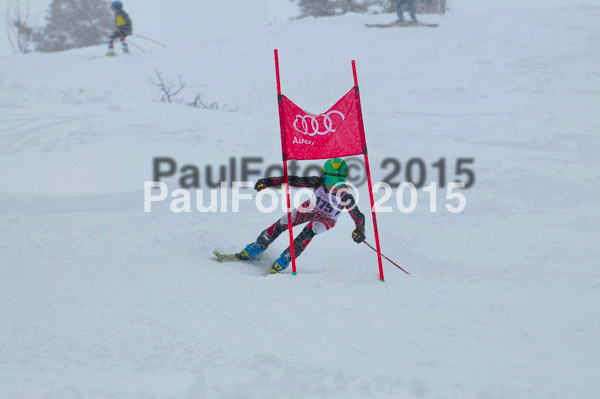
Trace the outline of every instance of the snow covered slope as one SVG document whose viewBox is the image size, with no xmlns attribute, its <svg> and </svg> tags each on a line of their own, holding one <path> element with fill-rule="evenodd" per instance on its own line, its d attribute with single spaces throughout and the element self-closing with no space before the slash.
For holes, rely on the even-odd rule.
<svg viewBox="0 0 600 399">
<path fill-rule="evenodd" d="M 600 213 L 600 98 L 599 7 L 592 2 L 556 1 L 486 5 L 482 2 L 455 1 L 446 17 L 422 16 L 422 20 L 441 24 L 437 29 L 365 29 L 364 23 L 388 22 L 392 15 L 361 15 L 285 21 L 279 8 L 273 14 L 236 8 L 231 29 L 200 31 L 201 10 L 227 15 L 227 2 L 202 2 L 183 13 L 183 2 L 131 4 L 135 24 L 170 45 L 166 50 L 135 37 L 131 39 L 147 51 L 107 59 L 102 46 L 59 53 L 4 57 L 0 63 L 0 398 L 366 398 L 593 398 L 600 389 L 598 346 L 600 340 L 598 248 Z M 316 237 L 298 261 L 298 273 L 264 277 L 264 271 L 288 244 L 282 235 L 257 265 L 215 263 L 212 250 L 237 251 L 282 214 L 259 212 L 252 201 L 241 202 L 240 212 L 172 213 L 167 202 L 154 205 L 151 213 L 144 213 L 143 183 L 152 179 L 154 157 L 167 157 L 200 168 L 202 188 L 207 189 L 206 167 L 219 168 L 243 157 L 262 157 L 261 172 L 281 159 L 272 49 L 280 49 L 282 92 L 309 112 L 325 111 L 352 86 L 351 60 L 356 58 L 373 180 L 383 180 L 392 170 L 386 158 L 398 159 L 403 167 L 395 182 L 404 178 L 408 160 L 419 157 L 426 163 L 426 184 L 439 178 L 433 163 L 445 157 L 447 182 L 456 179 L 457 158 L 473 158 L 474 186 L 463 191 L 468 203 L 463 213 L 453 214 L 444 209 L 446 189 L 438 188 L 437 213 L 429 212 L 429 196 L 420 190 L 416 211 L 400 213 L 392 199 L 385 204 L 394 210 L 378 215 L 382 251 L 411 272 L 409 277 L 386 262 L 386 283 L 379 283 L 375 253 L 350 241 L 353 222 L 343 214 L 334 230 Z M 171 82 L 181 75 L 186 84 L 179 103 L 163 104 L 154 82 L 158 71 Z M 186 107 L 199 92 L 206 103 L 218 102 L 220 111 Z M 368 211 L 366 186 L 361 185 L 359 208 Z M 163 33 L 152 30 L 148 20 L 161 20 Z M 179 173 L 167 182 L 170 189 L 178 188 Z M 373 242 L 370 218 L 367 239 Z"/>
</svg>

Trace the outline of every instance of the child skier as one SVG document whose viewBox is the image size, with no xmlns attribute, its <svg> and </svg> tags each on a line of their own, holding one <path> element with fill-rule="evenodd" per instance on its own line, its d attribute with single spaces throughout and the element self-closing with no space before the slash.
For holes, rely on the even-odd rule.
<svg viewBox="0 0 600 399">
<path fill-rule="evenodd" d="M 299 257 L 315 235 L 325 232 L 333 227 L 342 209 L 347 208 L 355 223 L 356 227 L 351 236 L 355 242 L 360 243 L 365 240 L 365 221 L 364 216 L 358 209 L 352 194 L 342 189 L 348 173 L 347 164 L 340 158 L 334 158 L 327 161 L 324 166 L 322 176 L 301 177 L 295 176 L 289 176 L 289 186 L 311 188 L 315 190 L 312 199 L 306 201 L 296 209 L 292 210 L 292 226 L 308 223 L 294 241 L 295 256 Z M 284 231 L 288 229 L 288 218 L 286 214 L 260 234 L 255 242 L 247 245 L 236 257 L 242 260 L 251 260 L 257 257 Z M 274 274 L 286 269 L 291 260 L 291 250 L 289 246 L 274 263 L 268 272 Z M 284 177 L 260 178 L 254 187 L 258 192 L 268 187 L 279 186 L 284 184 Z M 311 211 L 311 201 L 314 207 Z"/>
<path fill-rule="evenodd" d="M 115 1 L 111 3 L 111 10 L 115 13 L 116 23 L 116 28 L 114 33 L 110 36 L 109 41 L 109 49 L 107 55 L 110 56 L 115 56 L 114 47 L 114 42 L 118 37 L 121 41 L 122 47 L 124 53 L 129 53 L 128 45 L 125 40 L 126 36 L 131 35 L 132 33 L 132 25 L 131 20 L 128 14 L 122 9 L 123 5 L 121 1 Z"/>
</svg>

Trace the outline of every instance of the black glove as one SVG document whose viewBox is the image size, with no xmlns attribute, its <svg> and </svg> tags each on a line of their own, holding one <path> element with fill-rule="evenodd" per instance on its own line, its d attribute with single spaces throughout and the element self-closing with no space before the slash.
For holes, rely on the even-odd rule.
<svg viewBox="0 0 600 399">
<path fill-rule="evenodd" d="M 273 178 L 262 178 L 258 180 L 257 181 L 254 187 L 256 191 L 260 191 L 273 185 Z"/>
<path fill-rule="evenodd" d="M 363 227 L 358 227 L 360 228 L 356 228 L 352 233 L 352 238 L 356 243 L 360 243 L 364 241 L 366 237 L 365 236 L 365 231 Z"/>
</svg>

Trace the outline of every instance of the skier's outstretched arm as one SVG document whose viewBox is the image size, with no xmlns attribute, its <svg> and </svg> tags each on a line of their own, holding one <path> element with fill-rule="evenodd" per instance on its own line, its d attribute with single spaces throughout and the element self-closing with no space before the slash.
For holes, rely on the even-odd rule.
<svg viewBox="0 0 600 399">
<path fill-rule="evenodd" d="M 300 176 L 288 176 L 290 186 L 298 187 L 311 188 L 318 188 L 322 184 L 322 180 L 320 176 L 298 177 Z M 285 179 L 282 175 L 281 177 L 276 177 L 262 178 L 257 181 L 255 185 L 255 190 L 260 191 L 269 187 L 280 186 L 285 183 Z"/>
<path fill-rule="evenodd" d="M 341 205 L 345 207 L 355 223 L 356 228 L 352 233 L 352 238 L 355 242 L 360 243 L 365 240 L 365 218 L 363 213 L 359 210 L 356 202 L 353 196 L 347 191 L 342 197 Z"/>
</svg>

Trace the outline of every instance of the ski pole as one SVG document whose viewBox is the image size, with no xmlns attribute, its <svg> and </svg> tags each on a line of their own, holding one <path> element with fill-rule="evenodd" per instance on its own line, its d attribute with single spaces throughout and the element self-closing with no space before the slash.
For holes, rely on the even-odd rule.
<svg viewBox="0 0 600 399">
<path fill-rule="evenodd" d="M 167 46 L 163 43 L 162 43 L 157 40 L 153 39 L 152 38 L 137 34 L 135 34 L 133 35 L 142 39 L 148 40 L 156 44 L 166 48 Z"/>
<path fill-rule="evenodd" d="M 127 43 L 130 44 L 139 50 L 143 53 L 147 52 L 143 49 L 143 48 L 138 45 L 134 43 L 130 40 L 127 40 Z"/>
<path fill-rule="evenodd" d="M 389 258 L 382 253 L 381 252 L 381 256 L 382 256 L 387 260 L 404 272 L 409 275 L 411 274 L 408 272 L 400 266 L 398 265 Z M 367 246 L 377 252 L 376 248 L 375 248 L 365 241 L 363 241 Z"/>
</svg>

